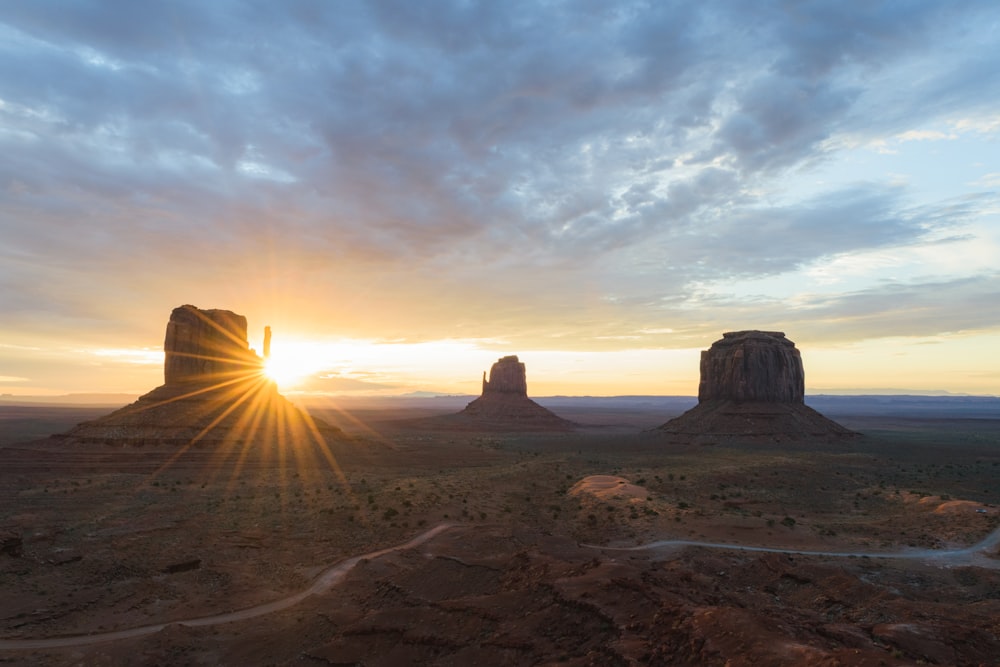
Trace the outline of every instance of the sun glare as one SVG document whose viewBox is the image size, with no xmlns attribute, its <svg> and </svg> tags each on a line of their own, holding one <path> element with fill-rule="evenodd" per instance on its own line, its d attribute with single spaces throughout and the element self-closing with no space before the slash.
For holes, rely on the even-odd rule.
<svg viewBox="0 0 1000 667">
<path fill-rule="evenodd" d="M 264 373 L 280 387 L 285 388 L 290 388 L 295 386 L 322 369 L 323 359 L 318 357 L 311 348 L 303 346 L 287 346 L 275 351 L 264 363 Z"/>
</svg>

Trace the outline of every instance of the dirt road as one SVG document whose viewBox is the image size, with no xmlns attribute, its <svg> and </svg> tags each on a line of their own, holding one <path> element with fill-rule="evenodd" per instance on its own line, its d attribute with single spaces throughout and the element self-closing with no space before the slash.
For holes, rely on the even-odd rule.
<svg viewBox="0 0 1000 667">
<path fill-rule="evenodd" d="M 326 590 L 338 583 L 360 561 L 379 557 L 388 553 L 413 548 L 426 542 L 456 525 L 451 523 L 442 523 L 418 535 L 407 542 L 343 560 L 322 572 L 309 587 L 295 594 L 267 603 L 236 611 L 197 618 L 143 626 L 114 632 L 35 639 L 0 639 L 0 650 L 44 649 L 77 646 L 137 637 L 159 632 L 169 625 L 208 626 L 249 619 L 289 608 L 310 596 Z M 606 551 L 643 551 L 687 546 L 755 552 L 794 554 L 842 558 L 917 559 L 945 563 L 949 565 L 970 564 L 995 568 L 1000 567 L 1000 562 L 986 557 L 983 552 L 1000 544 L 1000 526 L 981 541 L 969 547 L 947 550 L 909 550 L 893 552 L 849 552 L 817 551 L 683 540 L 662 540 L 631 547 L 611 547 L 595 545 L 580 545 Z"/>
<path fill-rule="evenodd" d="M 0 639 L 0 650 L 37 649 L 77 646 L 137 637 L 159 632 L 169 625 L 175 624 L 189 626 L 208 626 L 249 619 L 282 610 L 295 605 L 310 596 L 328 589 L 337 583 L 356 565 L 362 560 L 376 558 L 391 552 L 414 548 L 454 526 L 448 523 L 442 523 L 422 533 L 405 543 L 349 558 L 334 565 L 321 573 L 308 588 L 289 596 L 267 603 L 235 611 L 203 617 L 149 625 L 112 632 L 38 639 Z"/>
<path fill-rule="evenodd" d="M 928 549 L 913 549 L 890 552 L 878 552 L 868 551 L 848 552 L 826 551 L 744 545 L 736 544 L 673 539 L 656 541 L 646 544 L 629 547 L 612 547 L 596 545 L 580 545 L 590 548 L 612 551 L 645 551 L 675 547 L 698 547 L 753 552 L 807 555 L 841 558 L 866 558 L 931 560 L 951 565 L 965 565 L 974 564 L 981 567 L 1000 568 L 1000 561 L 986 557 L 984 552 L 1000 543 L 1000 526 L 983 539 L 971 546 L 955 549 L 942 550 Z"/>
</svg>

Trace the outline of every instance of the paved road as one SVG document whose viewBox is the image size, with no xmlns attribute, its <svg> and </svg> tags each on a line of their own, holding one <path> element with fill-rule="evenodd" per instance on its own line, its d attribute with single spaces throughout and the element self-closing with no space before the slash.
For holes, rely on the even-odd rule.
<svg viewBox="0 0 1000 667">
<path fill-rule="evenodd" d="M 245 609 L 222 614 L 156 624 L 111 632 L 38 639 L 0 639 L 0 650 L 44 649 L 84 645 L 137 637 L 155 633 L 172 624 L 196 627 L 215 625 L 253 618 L 291 607 L 308 597 L 326 590 L 340 581 L 360 560 L 376 558 L 388 553 L 417 547 L 456 524 L 443 523 L 422 533 L 405 543 L 346 559 L 322 572 L 307 589 L 281 599 Z M 950 565 L 971 564 L 995 568 L 1000 567 L 999 561 L 985 557 L 983 552 L 1000 544 L 1000 526 L 980 542 L 965 548 L 946 550 L 908 550 L 893 552 L 850 552 L 816 551 L 682 540 L 662 540 L 631 547 L 609 547 L 597 545 L 580 545 L 585 547 L 609 551 L 644 551 L 688 546 L 741 551 L 823 556 L 828 557 L 932 560 Z"/>
</svg>

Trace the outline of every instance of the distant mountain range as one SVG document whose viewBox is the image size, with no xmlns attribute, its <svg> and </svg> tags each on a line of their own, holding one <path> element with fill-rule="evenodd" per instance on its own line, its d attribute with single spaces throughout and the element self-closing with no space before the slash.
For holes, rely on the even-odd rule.
<svg viewBox="0 0 1000 667">
<path fill-rule="evenodd" d="M 807 405 L 827 415 L 873 415 L 890 413 L 910 417 L 939 417 L 1000 418 L 1000 397 L 953 394 L 931 394 L 901 390 L 896 394 L 868 393 L 861 390 L 856 394 L 806 394 L 805 401 Z M 662 411 L 666 413 L 680 413 L 698 404 L 695 396 L 626 395 L 622 396 L 566 396 L 531 397 L 542 406 L 552 409 L 568 406 Z M 329 407 L 331 403 L 347 407 L 378 407 L 390 405 L 450 409 L 460 409 L 477 397 L 473 395 L 437 394 L 432 392 L 415 392 L 410 394 L 389 396 L 319 396 L 291 395 L 294 401 L 305 406 Z M 0 405 L 35 406 L 88 406 L 117 408 L 132 402 L 137 396 L 130 394 L 83 393 L 54 396 L 30 396 L 0 395 Z"/>
</svg>

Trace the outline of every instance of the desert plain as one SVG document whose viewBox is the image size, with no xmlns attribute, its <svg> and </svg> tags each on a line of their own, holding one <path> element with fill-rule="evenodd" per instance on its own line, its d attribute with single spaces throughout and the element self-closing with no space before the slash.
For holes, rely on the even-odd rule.
<svg viewBox="0 0 1000 667">
<path fill-rule="evenodd" d="M 1000 521 L 1000 421 L 995 400 L 815 397 L 823 413 L 862 435 L 842 441 L 675 443 L 657 428 L 692 405 L 695 399 L 653 397 L 536 399 L 577 426 L 574 431 L 546 433 L 483 431 L 433 420 L 461 409 L 469 397 L 346 399 L 305 404 L 310 413 L 343 431 L 322 443 L 307 438 L 265 448 L 230 445 L 113 447 L 44 437 L 110 411 L 107 407 L 0 406 L 0 591 L 0 663 L 50 665 L 408 665 L 1000 665 L 1000 551 L 996 539 Z"/>
</svg>

